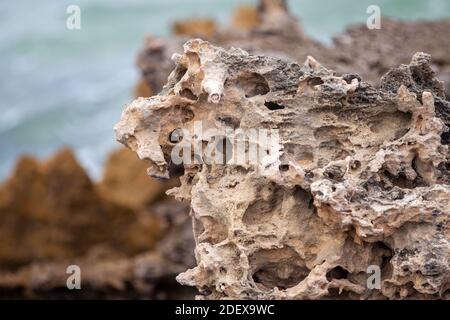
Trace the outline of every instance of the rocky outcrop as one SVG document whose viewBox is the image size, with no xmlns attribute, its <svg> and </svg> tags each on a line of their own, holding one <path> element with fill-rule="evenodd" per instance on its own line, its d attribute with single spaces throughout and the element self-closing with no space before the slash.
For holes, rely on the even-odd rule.
<svg viewBox="0 0 450 320">
<path fill-rule="evenodd" d="M 192 213 L 196 235 L 198 266 L 179 277 L 180 282 L 196 286 L 206 298 L 236 297 L 241 298 L 448 298 L 448 162 L 445 147 L 441 150 L 436 138 L 440 131 L 441 145 L 449 145 L 449 135 L 432 116 L 429 91 L 434 99 L 434 115 L 449 127 L 450 123 L 448 104 L 431 68 L 437 71 L 437 78 L 446 81 L 445 92 L 450 95 L 449 21 L 425 22 L 398 22 L 383 18 L 381 31 L 369 30 L 363 25 L 351 27 L 335 38 L 329 47 L 307 37 L 282 0 L 261 0 L 256 7 L 248 6 L 237 9 L 230 28 L 219 28 L 209 19 L 191 19 L 173 24 L 173 33 L 177 36 L 166 39 L 148 38 L 138 58 L 142 78 L 135 91 L 136 96 L 149 97 L 160 91 L 172 70 L 176 70 L 162 96 L 175 95 L 167 106 L 174 118 L 164 122 L 158 143 L 137 137 L 154 146 L 160 143 L 164 157 L 158 159 L 157 166 L 142 162 L 130 151 L 123 149 L 114 152 L 108 160 L 102 180 L 98 183 L 91 181 L 69 150 L 61 151 L 50 160 L 42 162 L 26 156 L 21 158 L 11 176 L 0 188 L 0 298 L 191 298 L 194 291 L 175 282 L 176 274 L 195 266 L 191 225 L 186 205 L 169 201 L 163 192 L 177 183 L 173 180 L 165 182 L 145 176 L 143 172 L 150 165 L 152 174 L 161 177 L 182 175 L 183 185 L 172 194 L 193 203 Z M 208 114 L 208 127 L 245 128 L 257 124 L 267 128 L 279 128 L 283 134 L 281 162 L 269 163 L 269 170 L 262 175 L 253 167 L 237 166 L 227 171 L 222 166 L 174 165 L 167 155 L 176 143 L 165 144 L 164 139 Z M 183 45 L 189 38 L 198 36 L 224 47 L 240 47 L 251 53 L 277 57 L 294 63 L 277 62 L 285 76 L 261 70 L 257 62 L 254 70 L 236 76 L 231 60 L 217 66 L 227 54 L 221 53 L 207 66 L 199 62 L 196 79 L 187 77 L 185 70 L 195 70 L 196 48 L 189 57 L 170 59 L 173 53 L 183 54 Z M 71 264 L 80 265 L 83 275 L 81 292 L 66 289 L 66 267 Z M 369 291 L 365 286 L 367 265 L 379 265 L 382 272 L 382 289 Z M 210 104 L 202 87 L 203 69 L 220 75 L 207 87 Z M 217 97 L 214 91 L 224 72 L 233 76 L 224 85 L 226 96 Z M 336 71 L 334 75 L 309 58 L 307 67 L 298 66 L 309 54 Z M 285 80 L 292 75 L 299 82 L 296 90 L 285 87 Z M 405 65 L 415 52 L 425 50 L 433 55 L 431 61 L 427 55 L 417 55 L 409 65 Z M 363 130 L 355 133 L 355 124 L 361 117 Z M 230 56 L 245 61 L 241 52 L 236 50 Z M 307 112 L 295 110 L 304 104 L 312 107 Z M 204 112 L 203 106 L 223 107 Z M 173 127 L 173 119 L 183 119 L 179 126 Z M 297 132 L 298 118 L 305 128 Z M 133 105 L 148 104 L 147 99 Z"/>
<path fill-rule="evenodd" d="M 122 198 L 115 202 L 107 200 L 101 195 L 69 149 L 63 149 L 46 162 L 41 162 L 26 156 L 21 159 L 11 177 L 0 189 L 0 234 L 1 240 L 0 261 L 2 269 L 13 269 L 33 261 L 70 258 L 77 257 L 87 253 L 88 249 L 97 244 L 107 244 L 119 251 L 130 255 L 150 249 L 161 236 L 163 229 L 161 222 L 151 215 L 133 210 L 129 207 L 120 205 Z"/>
<path fill-rule="evenodd" d="M 450 20 L 422 22 L 403 22 L 382 18 L 382 30 L 369 30 L 365 24 L 353 26 L 334 38 L 332 45 L 326 46 L 305 35 L 296 18 L 289 14 L 285 1 L 273 0 L 261 0 L 257 7 L 246 7 L 237 9 L 230 28 L 217 28 L 216 32 L 200 37 L 224 48 L 239 47 L 253 54 L 264 54 L 298 62 L 302 62 L 310 55 L 325 64 L 331 66 L 338 74 L 357 73 L 368 82 L 376 86 L 380 85 L 379 78 L 390 69 L 408 62 L 414 53 L 426 50 L 433 58 L 432 66 L 437 72 L 437 77 L 446 83 L 445 91 L 448 97 L 450 93 L 450 63 L 448 53 L 450 49 L 450 38 L 448 34 Z M 182 45 L 189 39 L 186 37 L 171 37 L 164 39 L 149 38 L 140 52 L 137 63 L 143 78 L 155 92 L 159 92 L 166 81 L 169 74 L 174 67 L 171 57 L 173 53 L 183 53 Z M 197 37 L 193 33 L 184 36 Z"/>
<path fill-rule="evenodd" d="M 126 145 L 149 163 L 148 173 L 161 179 L 180 175 L 181 186 L 168 191 L 177 198 L 190 201 L 196 247 L 195 251 L 197 266 L 179 275 L 177 279 L 183 284 L 197 287 L 202 298 L 277 299 L 309 299 L 332 298 L 392 299 L 411 298 L 429 299 L 448 298 L 450 245 L 448 219 L 450 214 L 449 153 L 444 137 L 449 107 L 443 96 L 443 84 L 435 78 L 429 54 L 415 53 L 410 64 L 389 71 L 382 79 L 380 87 L 376 88 L 352 73 L 337 75 L 309 56 L 303 65 L 273 57 L 249 54 L 240 49 L 225 50 L 202 40 L 193 40 L 184 44 L 184 54 L 173 56 L 175 66 L 161 94 L 148 98 L 139 98 L 127 106 L 115 128 L 117 140 Z M 380 270 L 380 288 L 368 286 L 369 270 Z"/>
<path fill-rule="evenodd" d="M 11 176 L 0 188 L 0 298 L 22 297 L 31 298 L 131 298 L 140 296 L 151 298 L 188 298 L 193 296 L 192 291 L 181 288 L 175 281 L 175 276 L 188 266 L 193 266 L 193 241 L 187 206 L 166 199 L 165 190 L 176 185 L 174 181 L 162 182 L 145 175 L 146 165 L 127 149 L 122 148 L 111 154 L 107 161 L 103 177 L 99 183 L 93 183 L 69 149 L 62 150 L 48 160 L 42 162 L 27 156 L 21 158 Z M 73 264 L 79 265 L 82 271 L 83 291 L 68 290 L 66 286 L 66 268 Z"/>
<path fill-rule="evenodd" d="M 382 30 L 368 30 L 365 25 L 358 25 L 350 27 L 342 34 L 335 37 L 333 48 L 336 54 L 335 65 L 339 68 L 338 72 L 348 72 L 351 68 L 369 82 L 379 86 L 381 76 L 390 69 L 407 62 L 415 52 L 426 50 L 432 57 L 432 67 L 437 73 L 437 77 L 444 82 L 446 95 L 450 97 L 450 58 L 448 54 L 450 50 L 450 39 L 447 34 L 450 29 L 450 20 L 405 22 L 382 18 Z"/>
<path fill-rule="evenodd" d="M 328 51 L 325 46 L 305 36 L 298 23 L 297 19 L 289 14 L 285 1 L 273 0 L 260 1 L 258 6 L 251 9 L 238 7 L 231 28 L 217 28 L 216 32 L 202 38 L 222 47 L 228 47 L 233 46 L 242 48 L 252 53 L 261 54 L 268 54 L 294 60 L 299 56 L 303 61 L 308 54 L 317 56 Z M 182 45 L 196 34 L 189 33 L 182 36 L 174 36 L 163 39 L 152 37 L 147 38 L 142 49 L 138 55 L 137 62 L 142 78 L 154 92 L 159 92 L 167 81 L 168 76 L 175 66 L 170 57 L 175 53 L 183 53 Z"/>
<path fill-rule="evenodd" d="M 188 266 L 194 266 L 191 222 L 188 218 L 186 206 L 174 203 L 152 206 L 155 213 L 165 223 L 166 231 L 161 240 L 157 241 L 156 248 L 130 257 L 109 246 L 102 245 L 90 248 L 86 255 L 67 259 L 58 258 L 50 261 L 34 262 L 13 272 L 1 271 L 0 276 L 0 298 L 82 299 L 191 299 L 194 295 L 193 289 L 179 286 L 174 277 Z M 66 284 L 68 278 L 67 267 L 75 264 L 81 271 L 81 290 L 68 290 Z"/>
<path fill-rule="evenodd" d="M 32 261 L 59 258 L 70 258 L 84 254 L 88 248 L 98 243 L 109 242 L 115 247 L 132 252 L 142 250 L 156 240 L 159 232 L 158 222 L 151 219 L 142 224 L 137 221 L 134 212 L 106 201 L 96 192 L 95 187 L 83 169 L 79 165 L 71 151 L 66 148 L 44 163 L 26 156 L 21 159 L 11 177 L 1 188 L 0 195 L 1 242 L 0 259 L 2 268 L 15 268 Z M 146 236 L 145 245 L 138 238 L 140 233 L 151 234 Z"/>
</svg>

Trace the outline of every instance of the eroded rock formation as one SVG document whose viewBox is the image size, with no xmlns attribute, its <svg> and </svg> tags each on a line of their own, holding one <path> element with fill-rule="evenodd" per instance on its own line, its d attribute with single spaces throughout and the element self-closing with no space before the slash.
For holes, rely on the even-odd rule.
<svg viewBox="0 0 450 320">
<path fill-rule="evenodd" d="M 239 47 L 253 54 L 263 54 L 299 62 L 303 62 L 309 54 L 325 65 L 332 66 L 335 71 L 341 74 L 348 73 L 357 73 L 370 83 L 378 87 L 382 75 L 392 68 L 408 62 L 413 54 L 425 50 L 433 56 L 433 67 L 437 72 L 438 78 L 445 81 L 447 97 L 450 95 L 450 59 L 448 53 L 450 49 L 450 38 L 447 33 L 450 28 L 450 20 L 402 22 L 383 17 L 381 30 L 369 30 L 365 24 L 351 26 L 344 32 L 335 36 L 331 45 L 327 46 L 305 35 L 297 19 L 289 13 L 286 1 L 272 0 L 261 0 L 257 7 L 237 8 L 231 27 L 219 28 L 201 38 L 224 48 Z M 192 32 L 180 37 L 175 36 L 164 39 L 148 38 L 137 59 L 137 64 L 144 80 L 155 93 L 161 90 L 174 66 L 170 58 L 173 53 L 182 53 L 182 46 L 188 39 L 197 37 L 196 33 Z"/>
<path fill-rule="evenodd" d="M 184 54 L 174 56 L 175 68 L 161 94 L 148 98 L 139 98 L 126 107 L 115 129 L 117 139 L 148 162 L 150 175 L 166 178 L 180 174 L 181 186 L 168 191 L 177 198 L 190 201 L 196 245 L 197 266 L 179 275 L 177 279 L 183 284 L 197 287 L 202 298 L 283 299 L 355 298 L 374 299 L 422 298 L 426 299 L 449 298 L 450 271 L 449 264 L 450 251 L 448 218 L 450 213 L 449 156 L 446 134 L 449 106 L 443 95 L 443 84 L 435 78 L 429 54 L 416 53 L 409 64 L 390 71 L 382 78 L 380 88 L 375 88 L 355 74 L 336 75 L 309 56 L 303 65 L 273 57 L 252 55 L 240 49 L 225 50 L 201 40 L 191 40 L 184 45 Z M 381 289 L 369 289 L 367 270 L 371 265 L 381 269 Z M 270 131 L 277 138 L 268 144 L 243 133 L 254 129 Z M 174 162 L 173 150 L 181 145 L 185 147 L 182 168 Z M 256 162 L 235 162 L 237 156 L 251 157 L 251 150 L 257 150 Z M 199 135 L 195 125 L 200 122 L 205 130 L 214 129 L 215 136 Z M 219 145 L 232 145 L 224 155 Z M 210 160 L 217 153 L 224 162 Z M 184 135 L 173 138 L 181 129 Z M 246 147 L 237 150 L 240 141 Z"/>
<path fill-rule="evenodd" d="M 294 60 L 298 58 L 302 61 L 309 55 L 320 56 L 328 52 L 325 46 L 316 41 L 305 36 L 299 25 L 298 20 L 289 13 L 285 1 L 273 0 L 260 0 L 258 7 L 238 7 L 231 28 L 217 28 L 215 32 L 201 38 L 223 47 L 235 46 L 257 54 L 268 54 Z M 198 37 L 195 31 L 190 33 L 186 32 L 181 36 L 174 36 L 163 39 L 149 36 L 146 40 L 143 48 L 137 56 L 137 65 L 141 73 L 142 78 L 154 92 L 159 92 L 167 81 L 168 76 L 175 66 L 170 57 L 175 53 L 182 53 L 182 46 L 187 40 Z"/>
<path fill-rule="evenodd" d="M 133 256 L 129 256 L 109 246 L 104 245 L 91 247 L 86 255 L 65 259 L 61 256 L 57 259 L 42 261 L 36 261 L 13 272 L 3 270 L 0 274 L 0 298 L 92 299 L 191 299 L 194 295 L 193 288 L 181 287 L 175 280 L 175 276 L 189 266 L 194 266 L 191 222 L 188 218 L 186 206 L 172 203 L 154 205 L 152 209 L 158 217 L 164 221 L 166 230 L 154 249 Z M 68 275 L 66 271 L 69 265 L 77 265 L 81 271 L 81 290 L 68 290 L 66 286 Z M 147 237 L 153 236 L 148 232 Z"/>
<path fill-rule="evenodd" d="M 156 299 L 161 298 L 189 298 L 193 296 L 192 290 L 181 288 L 174 277 L 188 266 L 193 266 L 193 243 L 191 226 L 186 205 L 167 199 L 164 193 L 166 189 L 176 185 L 172 180 L 162 182 L 145 175 L 147 165 L 138 159 L 134 153 L 122 147 L 111 154 L 107 161 L 102 180 L 96 183 L 91 180 L 69 149 L 63 149 L 45 162 L 26 156 L 22 157 L 10 177 L 0 188 L 0 298 L 132 298 L 143 297 Z M 83 291 L 68 290 L 66 286 L 67 275 L 66 268 L 73 263 L 81 267 Z"/>
<path fill-rule="evenodd" d="M 372 84 L 379 85 L 381 76 L 390 69 L 407 62 L 414 53 L 426 50 L 432 57 L 432 67 L 437 73 L 437 77 L 444 82 L 446 95 L 450 97 L 450 57 L 448 53 L 450 49 L 450 38 L 448 34 L 450 27 L 450 19 L 435 21 L 422 21 L 408 22 L 396 21 L 386 18 L 382 18 L 382 30 L 368 30 L 365 25 L 350 26 L 344 33 L 335 37 L 333 41 L 333 48 L 336 55 L 334 59 L 339 72 L 356 72 Z"/>
<path fill-rule="evenodd" d="M 162 227 L 161 223 L 153 217 L 107 200 L 101 195 L 69 149 L 63 149 L 46 162 L 41 162 L 29 157 L 24 157 L 19 161 L 15 170 L 11 177 L 0 189 L 0 233 L 2 250 L 0 250 L 0 268 L 5 269 L 13 269 L 33 261 L 72 258 L 85 254 L 89 248 L 97 244 L 108 244 L 117 250 L 131 255 L 152 248 L 159 237 L 161 237 Z"/>
</svg>

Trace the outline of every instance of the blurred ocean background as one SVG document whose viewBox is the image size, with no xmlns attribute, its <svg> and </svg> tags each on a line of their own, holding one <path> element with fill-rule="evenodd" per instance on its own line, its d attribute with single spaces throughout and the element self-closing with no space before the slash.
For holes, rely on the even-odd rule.
<svg viewBox="0 0 450 320">
<path fill-rule="evenodd" d="M 21 0 L 17 1 L 2 1 L 0 9 L 0 180 L 4 179 L 13 166 L 18 155 L 26 153 L 41 157 L 46 157 L 64 145 L 72 147 L 83 165 L 94 178 L 98 178 L 108 151 L 118 146 L 114 139 L 113 126 L 118 120 L 124 104 L 131 101 L 134 86 L 138 78 L 138 72 L 133 63 L 146 35 L 166 36 L 170 34 L 171 23 L 175 20 L 191 17 L 211 17 L 222 24 L 227 24 L 234 10 L 238 5 L 256 3 L 256 0 L 122 0 Z M 432 20 L 450 16 L 450 0 L 323 0 L 289 0 L 289 6 L 292 12 L 299 17 L 306 33 L 328 44 L 333 35 L 340 32 L 350 24 L 367 21 L 366 8 L 373 3 L 379 5 L 383 15 L 405 20 L 427 19 Z M 80 5 L 81 11 L 81 30 L 67 30 L 66 25 L 66 7 L 72 4 Z"/>
</svg>

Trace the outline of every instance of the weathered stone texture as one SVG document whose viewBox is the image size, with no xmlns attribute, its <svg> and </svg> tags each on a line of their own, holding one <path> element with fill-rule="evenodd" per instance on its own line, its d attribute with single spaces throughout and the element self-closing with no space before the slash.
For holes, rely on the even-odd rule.
<svg viewBox="0 0 450 320">
<path fill-rule="evenodd" d="M 164 39 L 149 38 L 140 52 L 137 63 L 143 78 L 155 93 L 160 91 L 174 65 L 170 58 L 173 53 L 183 53 L 182 45 L 190 38 L 199 37 L 221 47 L 228 48 L 233 46 L 241 48 L 253 54 L 261 54 L 279 57 L 288 60 L 303 62 L 309 54 L 323 64 L 332 67 L 338 74 L 356 73 L 373 85 L 378 86 L 382 75 L 392 68 L 408 62 L 415 52 L 426 51 L 433 56 L 432 66 L 437 72 L 437 77 L 445 82 L 445 93 L 450 96 L 450 39 L 448 35 L 450 28 L 450 20 L 402 22 L 383 17 L 381 30 L 369 30 L 365 24 L 355 25 L 336 35 L 330 45 L 325 45 L 305 35 L 298 20 L 290 14 L 285 1 L 273 0 L 261 0 L 256 8 L 238 8 L 230 28 L 216 28 L 215 32 L 199 35 L 194 28 L 190 34 L 186 32 L 180 37 L 175 36 Z"/>
<path fill-rule="evenodd" d="M 443 84 L 437 80 L 431 68 L 429 55 L 419 52 L 414 55 L 410 64 L 391 70 L 383 77 L 379 89 L 367 83 L 355 74 L 336 75 L 309 56 L 303 65 L 267 56 L 251 55 L 240 49 L 225 50 L 201 40 L 191 40 L 184 45 L 184 53 L 173 57 L 176 66 L 161 94 L 148 98 L 139 98 L 127 106 L 115 128 L 117 138 L 149 163 L 149 175 L 165 178 L 180 174 L 181 186 L 168 191 L 178 199 L 190 201 L 196 247 L 197 266 L 179 275 L 177 279 L 183 284 L 197 287 L 203 298 L 284 299 L 354 298 L 375 299 L 419 298 L 424 299 L 448 298 L 450 245 L 448 219 L 450 213 L 449 154 L 446 138 L 449 106 L 443 95 Z M 253 145 L 260 152 L 258 164 L 184 164 L 182 168 L 174 168 L 170 154 L 176 144 L 171 139 L 171 133 L 178 128 L 193 132 L 195 121 L 201 121 L 204 129 L 213 128 L 221 132 L 220 141 L 236 141 L 229 129 L 279 129 L 279 143 L 267 145 L 248 139 L 249 150 Z M 368 267 L 373 265 L 381 268 L 381 288 L 370 290 L 366 284 Z M 182 143 L 193 146 L 207 145 L 211 140 L 183 136 Z M 193 154 L 205 160 L 206 154 Z"/>
</svg>

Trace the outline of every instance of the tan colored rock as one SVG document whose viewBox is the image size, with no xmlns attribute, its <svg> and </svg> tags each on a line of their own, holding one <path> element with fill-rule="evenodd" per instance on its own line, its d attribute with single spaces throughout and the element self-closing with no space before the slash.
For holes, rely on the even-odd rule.
<svg viewBox="0 0 450 320">
<path fill-rule="evenodd" d="M 202 19 L 196 18 L 198 19 L 189 19 L 182 21 L 178 21 L 174 23 L 172 29 L 174 34 L 179 36 L 200 37 L 212 37 L 217 30 L 217 27 L 214 21 L 210 19 Z"/>
<path fill-rule="evenodd" d="M 108 158 L 105 164 L 104 171 L 102 179 L 98 185 L 98 188 L 104 198 L 111 202 L 116 203 L 124 207 L 136 210 L 141 210 L 147 207 L 154 202 L 165 198 L 165 191 L 176 185 L 176 181 L 163 181 L 152 178 L 145 175 L 147 166 L 144 162 L 140 161 L 134 153 L 124 147 L 111 153 Z"/>
<path fill-rule="evenodd" d="M 297 19 L 288 12 L 285 1 L 275 0 L 259 1 L 256 13 L 258 22 L 254 28 L 217 28 L 217 32 L 202 38 L 222 47 L 239 47 L 255 54 L 267 54 L 293 60 L 300 56 L 302 61 L 309 55 L 319 56 L 329 52 L 324 45 L 305 36 L 298 23 Z M 145 41 L 143 49 L 138 53 L 137 65 L 141 72 L 142 77 L 155 92 L 159 92 L 167 81 L 168 76 L 175 66 L 171 58 L 174 53 L 182 53 L 182 44 L 193 37 L 181 36 L 174 36 L 164 39 L 149 37 Z M 255 21 L 251 21 L 253 18 L 247 20 L 243 16 L 242 19 L 253 25 Z"/>
<path fill-rule="evenodd" d="M 369 30 L 365 24 L 351 26 L 343 33 L 336 36 L 332 48 L 336 52 L 335 63 L 338 72 L 355 72 L 359 74 L 369 82 L 379 86 L 381 76 L 390 69 L 408 62 L 410 58 L 415 52 L 424 51 L 430 53 L 433 58 L 432 67 L 437 73 L 437 77 L 444 82 L 446 94 L 450 97 L 450 57 L 448 53 L 450 49 L 450 38 L 448 34 L 450 27 L 450 18 L 436 21 L 416 21 L 412 22 L 396 21 L 383 16 L 382 21 L 382 30 Z"/>
<path fill-rule="evenodd" d="M 274 57 L 251 55 L 240 49 L 224 50 L 200 39 L 185 43 L 183 55 L 174 55 L 175 68 L 161 94 L 150 98 L 139 98 L 127 106 L 115 128 L 117 140 L 126 145 L 149 163 L 149 174 L 159 177 L 172 177 L 174 163 L 173 150 L 185 146 L 184 170 L 179 170 L 181 186 L 170 191 L 177 199 L 190 201 L 196 247 L 197 266 L 177 276 L 179 283 L 197 287 L 203 298 L 274 299 L 362 299 L 449 298 L 450 259 L 449 218 L 450 213 L 449 150 L 441 138 L 446 131 L 448 103 L 443 96 L 443 84 L 436 79 L 428 54 L 416 53 L 410 64 L 391 71 L 383 77 L 380 88 L 375 88 L 354 74 L 336 75 L 309 56 L 303 66 Z M 375 266 L 381 270 L 380 289 L 368 288 L 368 270 Z M 271 143 L 241 134 L 254 129 L 270 131 Z M 256 162 L 236 162 L 238 155 L 251 156 L 251 150 L 257 150 Z M 200 120 L 204 131 L 215 129 L 213 136 L 200 134 L 194 129 Z M 221 155 L 219 147 L 224 141 L 231 146 L 232 153 Z M 183 131 L 182 140 L 172 141 L 173 133 Z M 237 150 L 240 141 L 248 147 Z"/>
<path fill-rule="evenodd" d="M 231 25 L 236 28 L 246 30 L 250 30 L 255 28 L 261 24 L 261 18 L 258 12 L 258 10 L 255 6 L 247 5 L 241 5 L 235 9 L 233 13 Z"/>
<path fill-rule="evenodd" d="M 144 79 L 141 79 L 136 86 L 134 90 L 134 96 L 137 97 L 149 97 L 153 95 L 154 95 L 154 91 Z"/>
<path fill-rule="evenodd" d="M 86 255 L 69 259 L 60 258 L 44 262 L 36 261 L 14 272 L 0 272 L 0 299 L 6 298 L 74 299 L 191 299 L 194 295 L 193 289 L 181 286 L 175 282 L 175 276 L 187 267 L 194 265 L 192 252 L 193 246 L 191 223 L 188 218 L 186 206 L 179 204 L 169 203 L 165 205 L 158 205 L 152 209 L 168 226 L 168 231 L 158 243 L 154 251 L 150 251 L 129 257 L 109 247 L 101 246 L 92 246 Z M 66 284 L 68 277 L 67 268 L 72 265 L 79 266 L 81 273 L 81 290 L 68 290 Z"/>
<path fill-rule="evenodd" d="M 254 8 L 248 15 L 254 18 L 233 18 L 232 26 L 237 24 L 236 20 L 241 19 L 243 24 L 249 22 L 248 28 L 219 28 L 213 36 L 202 38 L 218 46 L 228 48 L 233 46 L 241 48 L 253 54 L 261 54 L 279 57 L 301 63 L 309 56 L 313 56 L 322 63 L 332 67 L 338 74 L 353 73 L 357 74 L 373 85 L 378 86 L 382 75 L 392 68 L 408 62 L 415 52 L 426 51 L 433 56 L 432 66 L 437 72 L 437 77 L 445 82 L 445 93 L 450 97 L 450 65 L 448 52 L 450 52 L 450 38 L 447 33 L 450 28 L 450 20 L 402 22 L 382 17 L 382 30 L 369 30 L 365 23 L 352 26 L 335 37 L 332 44 L 328 46 L 324 45 L 305 35 L 299 23 L 289 12 L 285 1 L 275 0 L 259 0 L 258 8 Z M 161 90 L 174 66 L 171 57 L 174 53 L 182 53 L 182 46 L 188 39 L 184 37 L 172 37 L 165 39 L 148 39 L 138 57 L 138 66 L 141 71 L 143 78 L 157 93 Z"/>
<path fill-rule="evenodd" d="M 69 149 L 63 149 L 48 160 L 41 162 L 27 156 L 21 158 L 11 176 L 0 188 L 0 269 L 14 269 L 34 261 L 75 258 L 86 254 L 91 247 L 101 244 L 112 247 L 124 254 L 130 255 L 147 250 L 152 249 L 164 230 L 164 221 L 146 212 L 133 210 L 128 206 L 121 205 L 121 201 L 109 201 L 101 195 Z"/>
<path fill-rule="evenodd" d="M 175 185 L 172 181 L 164 182 L 145 176 L 146 165 L 129 150 L 122 148 L 112 153 L 108 159 L 102 181 L 96 185 L 92 182 L 69 149 L 61 150 L 48 161 L 40 161 L 27 156 L 22 157 L 12 175 L 0 188 L 0 298 L 56 298 L 60 299 L 139 298 L 163 299 L 170 298 L 193 298 L 193 289 L 181 287 L 175 280 L 175 276 L 186 268 L 194 266 L 193 248 L 194 244 L 187 206 L 168 200 L 164 193 L 166 189 Z M 67 266 L 77 264 L 82 270 L 82 290 L 66 290 Z"/>
</svg>

